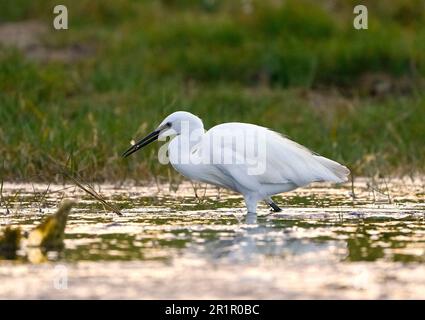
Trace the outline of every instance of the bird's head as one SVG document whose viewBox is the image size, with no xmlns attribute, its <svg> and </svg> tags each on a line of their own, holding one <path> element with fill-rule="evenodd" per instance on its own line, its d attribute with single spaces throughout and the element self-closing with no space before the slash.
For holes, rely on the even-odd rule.
<svg viewBox="0 0 425 320">
<path fill-rule="evenodd" d="M 203 124 L 202 120 L 198 117 L 188 112 L 184 111 L 178 111 L 173 113 L 166 117 L 156 129 L 145 137 L 137 142 L 133 145 L 125 152 L 123 153 L 123 157 L 127 157 L 138 150 L 156 140 L 165 140 L 166 137 L 171 137 L 179 135 L 186 131 L 189 135 L 193 130 L 203 130 Z"/>
</svg>

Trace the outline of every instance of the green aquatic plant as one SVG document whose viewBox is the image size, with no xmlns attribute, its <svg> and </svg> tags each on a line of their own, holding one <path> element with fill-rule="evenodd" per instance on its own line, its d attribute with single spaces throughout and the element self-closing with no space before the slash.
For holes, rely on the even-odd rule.
<svg viewBox="0 0 425 320">
<path fill-rule="evenodd" d="M 6 258 L 7 259 L 14 259 L 16 256 L 16 251 L 19 249 L 22 235 L 20 227 L 13 227 L 7 226 L 4 230 L 0 236 L 0 256 L 2 256 Z"/>
<path fill-rule="evenodd" d="M 70 200 L 66 199 L 61 204 L 59 208 L 55 214 L 49 216 L 38 226 L 29 233 L 28 238 L 28 244 L 31 246 L 38 246 L 46 248 L 59 248 L 63 247 L 64 232 L 69 214 L 72 208 L 75 204 L 75 201 Z"/>
</svg>

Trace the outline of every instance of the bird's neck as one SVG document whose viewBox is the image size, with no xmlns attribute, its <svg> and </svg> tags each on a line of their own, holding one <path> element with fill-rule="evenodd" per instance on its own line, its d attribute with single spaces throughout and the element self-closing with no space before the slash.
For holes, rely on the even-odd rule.
<svg viewBox="0 0 425 320">
<path fill-rule="evenodd" d="M 171 163 L 179 163 L 183 162 L 189 157 L 194 156 L 193 152 L 200 146 L 203 138 L 205 134 L 203 128 L 202 131 L 197 133 L 193 132 L 190 134 L 181 134 L 172 139 L 168 146 L 169 157 Z"/>
</svg>

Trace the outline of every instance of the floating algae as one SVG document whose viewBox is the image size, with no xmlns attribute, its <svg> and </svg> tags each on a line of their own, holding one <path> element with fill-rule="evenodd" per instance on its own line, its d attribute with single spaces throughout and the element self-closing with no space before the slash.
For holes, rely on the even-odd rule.
<svg viewBox="0 0 425 320">
<path fill-rule="evenodd" d="M 9 226 L 5 228 L 5 229 L 0 237 L 0 256 L 1 256 L 7 259 L 15 259 L 16 255 L 16 251 L 18 250 L 20 246 L 21 236 L 21 230 L 19 227 L 15 228 Z"/>
<path fill-rule="evenodd" d="M 63 247 L 64 233 L 67 220 L 70 211 L 75 204 L 75 202 L 71 200 L 64 200 L 55 214 L 48 216 L 42 223 L 29 233 L 28 238 L 28 246 L 38 246 L 46 248 L 59 248 Z"/>
</svg>

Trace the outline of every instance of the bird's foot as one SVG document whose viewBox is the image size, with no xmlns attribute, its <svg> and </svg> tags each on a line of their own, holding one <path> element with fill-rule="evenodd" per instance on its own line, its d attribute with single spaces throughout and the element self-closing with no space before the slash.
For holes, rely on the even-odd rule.
<svg viewBox="0 0 425 320">
<path fill-rule="evenodd" d="M 280 212 L 283 210 L 273 202 L 269 204 L 271 206 L 271 210 L 269 210 L 273 213 Z"/>
<path fill-rule="evenodd" d="M 269 212 L 273 213 L 280 212 L 283 210 L 269 197 L 265 199 L 265 202 L 271 207 L 271 211 Z"/>
</svg>

